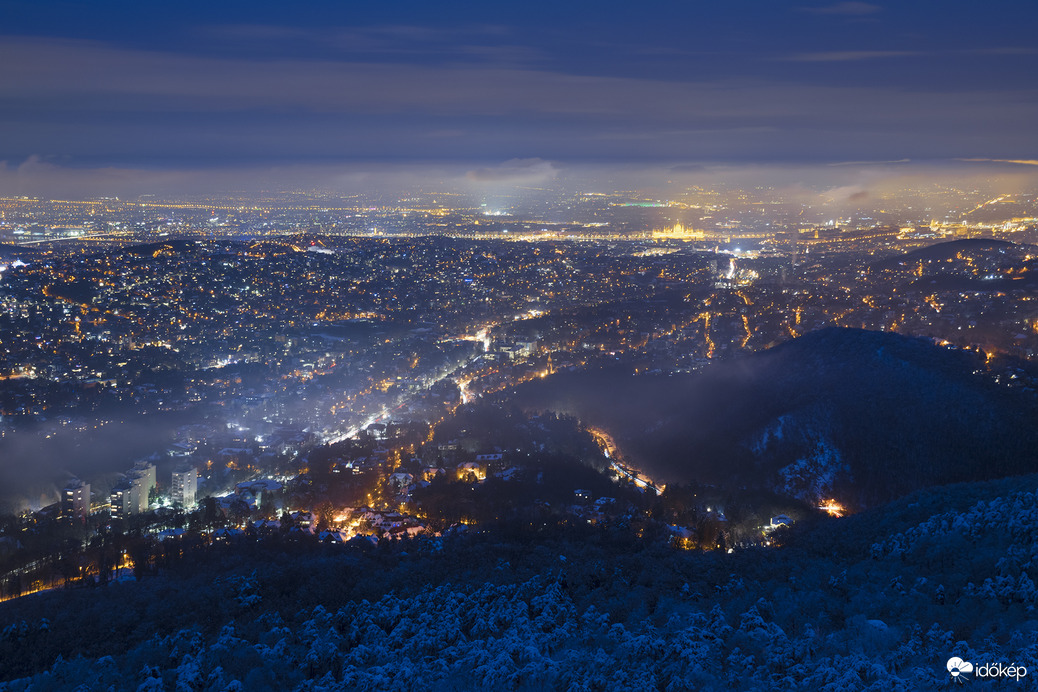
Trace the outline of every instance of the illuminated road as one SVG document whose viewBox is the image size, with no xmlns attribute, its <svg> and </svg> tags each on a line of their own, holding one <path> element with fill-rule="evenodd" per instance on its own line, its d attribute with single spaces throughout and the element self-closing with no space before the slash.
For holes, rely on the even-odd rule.
<svg viewBox="0 0 1038 692">
<path fill-rule="evenodd" d="M 30 240 L 20 240 L 16 241 L 16 245 L 21 246 L 72 241 L 97 240 L 117 240 L 119 239 L 126 240 L 130 238 L 127 234 L 112 232 L 104 232 L 102 233 L 94 233 L 75 236 L 59 237 Z"/>
<path fill-rule="evenodd" d="M 335 444 L 356 437 L 359 433 L 370 425 L 384 419 L 393 411 L 401 409 L 421 394 L 431 389 L 444 380 L 453 379 L 456 373 L 462 371 L 481 354 L 477 354 L 466 359 L 455 368 L 443 374 L 435 380 L 430 381 L 428 385 L 421 390 L 398 398 L 393 406 L 384 407 L 376 414 L 369 417 L 361 424 L 344 432 L 338 431 L 321 433 L 321 439 L 324 444 Z M 467 403 L 470 396 L 466 387 L 468 380 L 462 380 L 457 382 L 462 392 L 463 403 Z"/>
<path fill-rule="evenodd" d="M 610 461 L 611 467 L 622 477 L 626 478 L 642 489 L 650 489 L 658 495 L 662 494 L 665 485 L 656 485 L 637 470 L 625 464 L 613 439 L 608 433 L 603 430 L 595 428 L 588 428 L 589 433 L 593 436 L 605 455 Z"/>
</svg>

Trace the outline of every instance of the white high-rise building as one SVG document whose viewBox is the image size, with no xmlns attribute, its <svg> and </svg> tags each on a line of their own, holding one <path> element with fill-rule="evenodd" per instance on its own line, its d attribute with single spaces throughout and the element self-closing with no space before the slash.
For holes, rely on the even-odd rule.
<svg viewBox="0 0 1038 692">
<path fill-rule="evenodd" d="M 143 479 L 138 477 L 124 479 L 112 489 L 110 497 L 112 519 L 125 519 L 132 516 L 144 513 L 147 509 L 147 495 L 142 496 Z"/>
<path fill-rule="evenodd" d="M 149 498 L 150 488 L 154 486 L 153 482 L 149 484 L 149 477 L 147 473 L 136 474 L 132 473 L 129 476 L 132 492 L 131 496 L 132 514 L 142 514 L 147 512 L 150 507 Z"/>
<path fill-rule="evenodd" d="M 157 474 L 155 465 L 146 461 L 139 461 L 134 466 L 129 475 L 132 477 L 137 476 L 142 477 L 142 487 L 146 501 L 149 494 L 157 485 Z"/>
<path fill-rule="evenodd" d="M 174 471 L 172 475 L 172 500 L 175 506 L 179 506 L 185 509 L 193 509 L 196 503 L 197 483 L 198 477 L 196 469 L 192 467 Z"/>
<path fill-rule="evenodd" d="M 74 479 L 67 484 L 62 493 L 61 513 L 63 517 L 79 519 L 82 523 L 90 513 L 91 486 L 78 479 Z"/>
</svg>

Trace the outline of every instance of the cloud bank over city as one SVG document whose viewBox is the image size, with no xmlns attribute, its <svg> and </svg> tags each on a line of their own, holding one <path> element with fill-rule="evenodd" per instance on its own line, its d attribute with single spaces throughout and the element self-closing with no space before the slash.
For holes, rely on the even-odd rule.
<svg viewBox="0 0 1038 692">
<path fill-rule="evenodd" d="M 971 3 L 943 3 L 940 14 L 891 3 L 848 2 L 790 5 L 743 0 L 720 7 L 651 5 L 642 9 L 528 4 L 523 9 L 484 7 L 477 12 L 447 4 L 434 13 L 415 2 L 387 8 L 342 8 L 320 2 L 303 10 L 262 3 L 161 16 L 151 9 L 109 2 L 111 13 L 68 8 L 58 17 L 28 5 L 19 8 L 0 36 L 0 96 L 6 137 L 0 144 L 2 194 L 41 194 L 74 180 L 83 190 L 108 184 L 124 189 L 144 179 L 177 190 L 216 184 L 227 189 L 243 171 L 245 183 L 264 177 L 290 184 L 286 173 L 298 173 L 306 185 L 317 169 L 454 164 L 480 178 L 506 161 L 538 159 L 558 165 L 823 164 L 842 161 L 983 159 L 1013 161 L 1037 159 L 1038 92 L 1033 79 L 1038 62 L 1026 29 L 1038 19 L 1035 7 L 1000 2 L 978 17 Z"/>
</svg>

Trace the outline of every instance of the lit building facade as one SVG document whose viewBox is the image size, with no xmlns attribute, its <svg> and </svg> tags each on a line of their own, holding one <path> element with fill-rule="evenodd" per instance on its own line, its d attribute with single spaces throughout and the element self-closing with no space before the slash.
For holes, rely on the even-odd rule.
<svg viewBox="0 0 1038 692">
<path fill-rule="evenodd" d="M 91 494 L 90 485 L 75 478 L 67 484 L 62 492 L 61 515 L 66 518 L 73 518 L 83 522 L 90 513 L 90 504 Z"/>
<path fill-rule="evenodd" d="M 198 477 L 197 472 L 195 468 L 189 468 L 174 471 L 172 475 L 172 500 L 175 506 L 181 507 L 185 509 L 192 509 L 196 504 L 197 483 Z"/>
</svg>

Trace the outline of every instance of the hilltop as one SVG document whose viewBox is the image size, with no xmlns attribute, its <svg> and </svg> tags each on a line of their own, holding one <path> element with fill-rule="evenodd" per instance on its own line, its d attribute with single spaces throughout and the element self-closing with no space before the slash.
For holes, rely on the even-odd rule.
<svg viewBox="0 0 1038 692">
<path fill-rule="evenodd" d="M 895 268 L 901 265 L 910 266 L 920 260 L 933 262 L 956 258 L 960 254 L 1003 252 L 1022 247 L 1015 243 L 989 238 L 973 238 L 942 242 L 881 260 L 871 265 L 875 269 L 882 269 Z"/>
<path fill-rule="evenodd" d="M 824 329 L 747 357 L 712 364 L 699 374 L 680 376 L 636 376 L 621 370 L 563 374 L 519 388 L 514 400 L 527 409 L 565 412 L 609 431 L 632 463 L 660 480 L 765 488 L 810 501 L 832 494 L 857 507 L 871 506 L 932 485 L 988 479 L 1038 470 L 1033 395 L 998 386 L 983 375 L 984 361 L 975 353 L 938 347 L 928 340 L 853 329 Z"/>
</svg>

